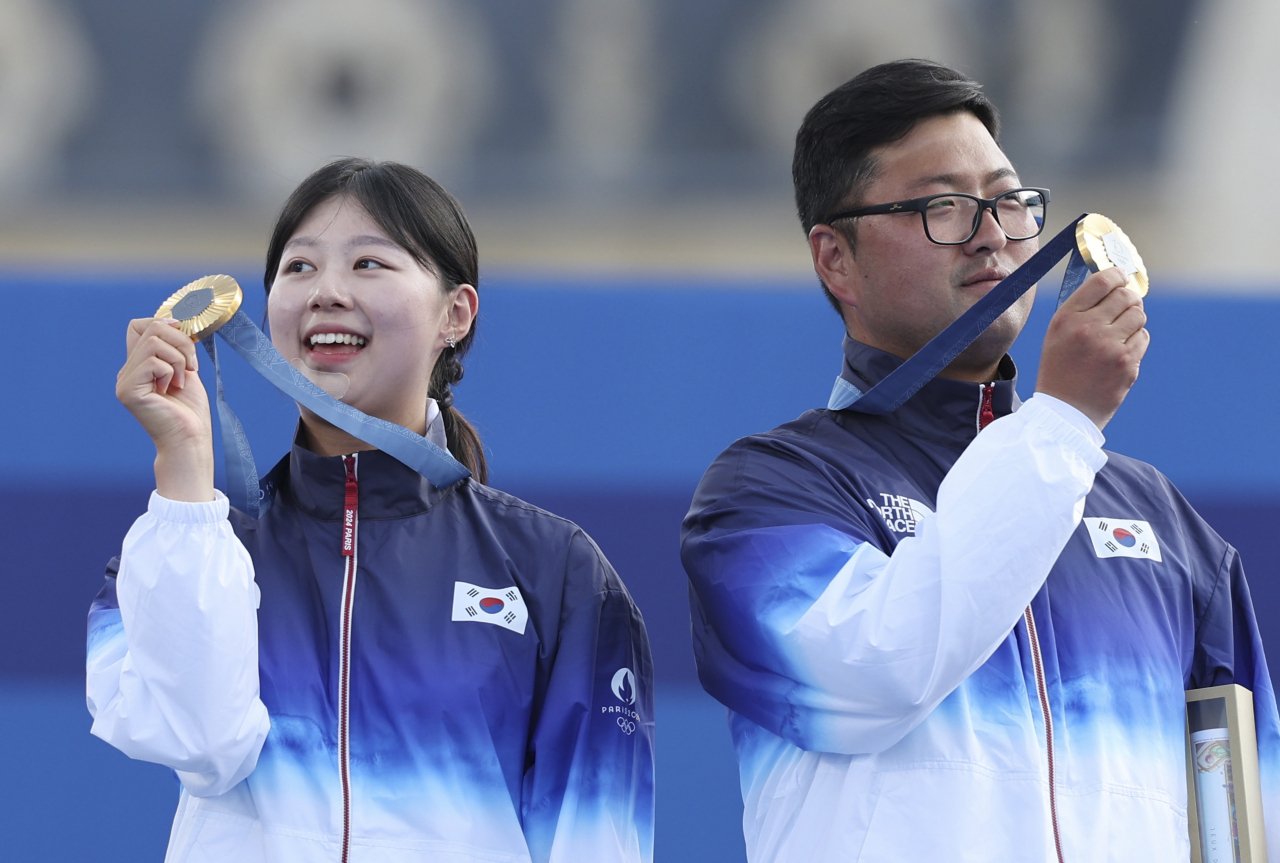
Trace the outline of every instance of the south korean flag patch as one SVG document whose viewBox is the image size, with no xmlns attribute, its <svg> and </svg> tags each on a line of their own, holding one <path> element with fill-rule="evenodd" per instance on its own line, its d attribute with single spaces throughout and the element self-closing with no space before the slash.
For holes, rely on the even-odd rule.
<svg viewBox="0 0 1280 863">
<path fill-rule="evenodd" d="M 527 607 L 518 589 L 514 586 L 496 589 L 482 587 L 457 580 L 454 588 L 452 621 L 487 623 L 524 635 L 528 620 Z"/>
<path fill-rule="evenodd" d="M 1084 520 L 1096 555 L 1101 558 L 1123 557 L 1145 559 L 1162 562 L 1160 546 L 1153 529 L 1148 522 L 1122 518 L 1100 517 L 1089 517 Z"/>
</svg>

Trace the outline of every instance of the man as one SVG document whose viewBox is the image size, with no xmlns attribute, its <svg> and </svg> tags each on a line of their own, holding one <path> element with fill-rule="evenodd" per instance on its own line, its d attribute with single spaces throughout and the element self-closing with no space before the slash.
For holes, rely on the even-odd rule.
<svg viewBox="0 0 1280 863">
<path fill-rule="evenodd" d="M 1254 691 L 1268 816 L 1280 815 L 1276 705 L 1240 562 L 1160 473 L 1145 464 L 1102 450 L 1102 430 L 1127 396 L 1149 342 L 1141 299 L 1117 268 L 1092 274 L 1055 314 L 1046 337 L 1034 396 L 1019 403 L 1008 350 L 1027 320 L 1032 295 L 1021 298 L 919 393 L 886 415 L 865 414 L 854 401 L 1036 252 L 1048 192 L 1025 188 L 998 143 L 998 115 L 977 84 L 936 63 L 903 60 L 870 69 L 818 101 L 801 124 L 793 166 L 797 203 L 817 274 L 846 327 L 843 368 L 830 407 L 734 444 L 707 470 L 683 527 L 682 557 L 691 580 L 695 651 L 704 688 L 728 707 L 740 765 L 747 853 L 754 863 L 849 861 L 1172 861 L 1189 859 L 1184 751 L 1184 689 L 1235 682 Z"/>
</svg>

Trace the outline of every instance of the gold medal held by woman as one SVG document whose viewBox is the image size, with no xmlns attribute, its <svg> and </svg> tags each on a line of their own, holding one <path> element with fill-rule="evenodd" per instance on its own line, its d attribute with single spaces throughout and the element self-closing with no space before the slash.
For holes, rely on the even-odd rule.
<svg viewBox="0 0 1280 863">
<path fill-rule="evenodd" d="M 198 342 L 211 335 L 230 320 L 240 308 L 243 296 L 242 291 L 235 279 L 227 275 L 210 275 L 192 281 L 170 296 L 156 311 L 155 318 L 176 318 L 182 332 Z"/>
</svg>

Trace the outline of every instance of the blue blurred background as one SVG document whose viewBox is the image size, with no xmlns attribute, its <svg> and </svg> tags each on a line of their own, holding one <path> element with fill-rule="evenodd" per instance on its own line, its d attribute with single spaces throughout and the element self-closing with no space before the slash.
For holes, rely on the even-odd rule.
<svg viewBox="0 0 1280 863">
<path fill-rule="evenodd" d="M 1158 464 L 1244 556 L 1271 656 L 1279 663 L 1280 462 L 1275 455 L 1280 276 L 1272 259 L 1274 227 L 1252 201 L 1280 185 L 1271 143 L 1280 137 L 1276 71 L 1257 44 L 1280 27 L 1280 5 L 1256 0 L 1054 4 L 1046 0 L 907 0 L 894 4 L 829 0 L 537 0 L 364 0 L 358 12 L 337 0 L 195 3 L 0 0 L 0 299 L 10 314 L 9 406 L 0 425 L 0 518 L 11 538 L 1 565 L 10 623 L 0 629 L 0 755 L 8 770 L 1 809 L 8 861 L 161 860 L 177 789 L 166 770 L 130 761 L 89 736 L 83 697 L 83 617 L 110 557 L 150 491 L 149 445 L 111 395 L 126 323 L 199 274 L 228 271 L 245 285 L 249 314 L 261 318 L 260 261 L 274 213 L 290 187 L 324 160 L 346 153 L 405 160 L 426 169 L 460 197 L 480 240 L 482 314 L 458 404 L 480 427 L 498 486 L 579 522 L 598 540 L 643 608 L 656 652 L 659 735 L 658 861 L 741 861 L 740 807 L 724 712 L 696 686 L 677 528 L 703 468 L 734 438 L 778 424 L 824 401 L 839 365 L 841 328 L 817 289 L 789 201 L 789 140 L 804 111 L 823 93 L 867 65 L 897 56 L 931 56 L 983 78 L 1005 111 L 1005 145 L 1026 181 L 1054 188 L 1053 224 L 1090 209 L 1112 215 L 1136 241 L 1152 271 L 1151 348 L 1138 385 L 1108 432 L 1110 446 Z M 282 453 L 293 431 L 294 407 L 227 355 L 226 382 L 264 468 Z M 1028 395 L 1049 306 L 1043 301 L 1014 351 Z"/>
</svg>

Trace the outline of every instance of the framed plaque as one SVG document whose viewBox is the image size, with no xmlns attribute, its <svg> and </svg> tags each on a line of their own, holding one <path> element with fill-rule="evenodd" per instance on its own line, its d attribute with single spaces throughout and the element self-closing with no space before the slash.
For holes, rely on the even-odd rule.
<svg viewBox="0 0 1280 863">
<path fill-rule="evenodd" d="M 1252 693 L 1241 685 L 1229 684 L 1187 691 L 1186 695 L 1187 711 L 1187 757 L 1188 819 L 1193 863 L 1267 863 Z"/>
</svg>

